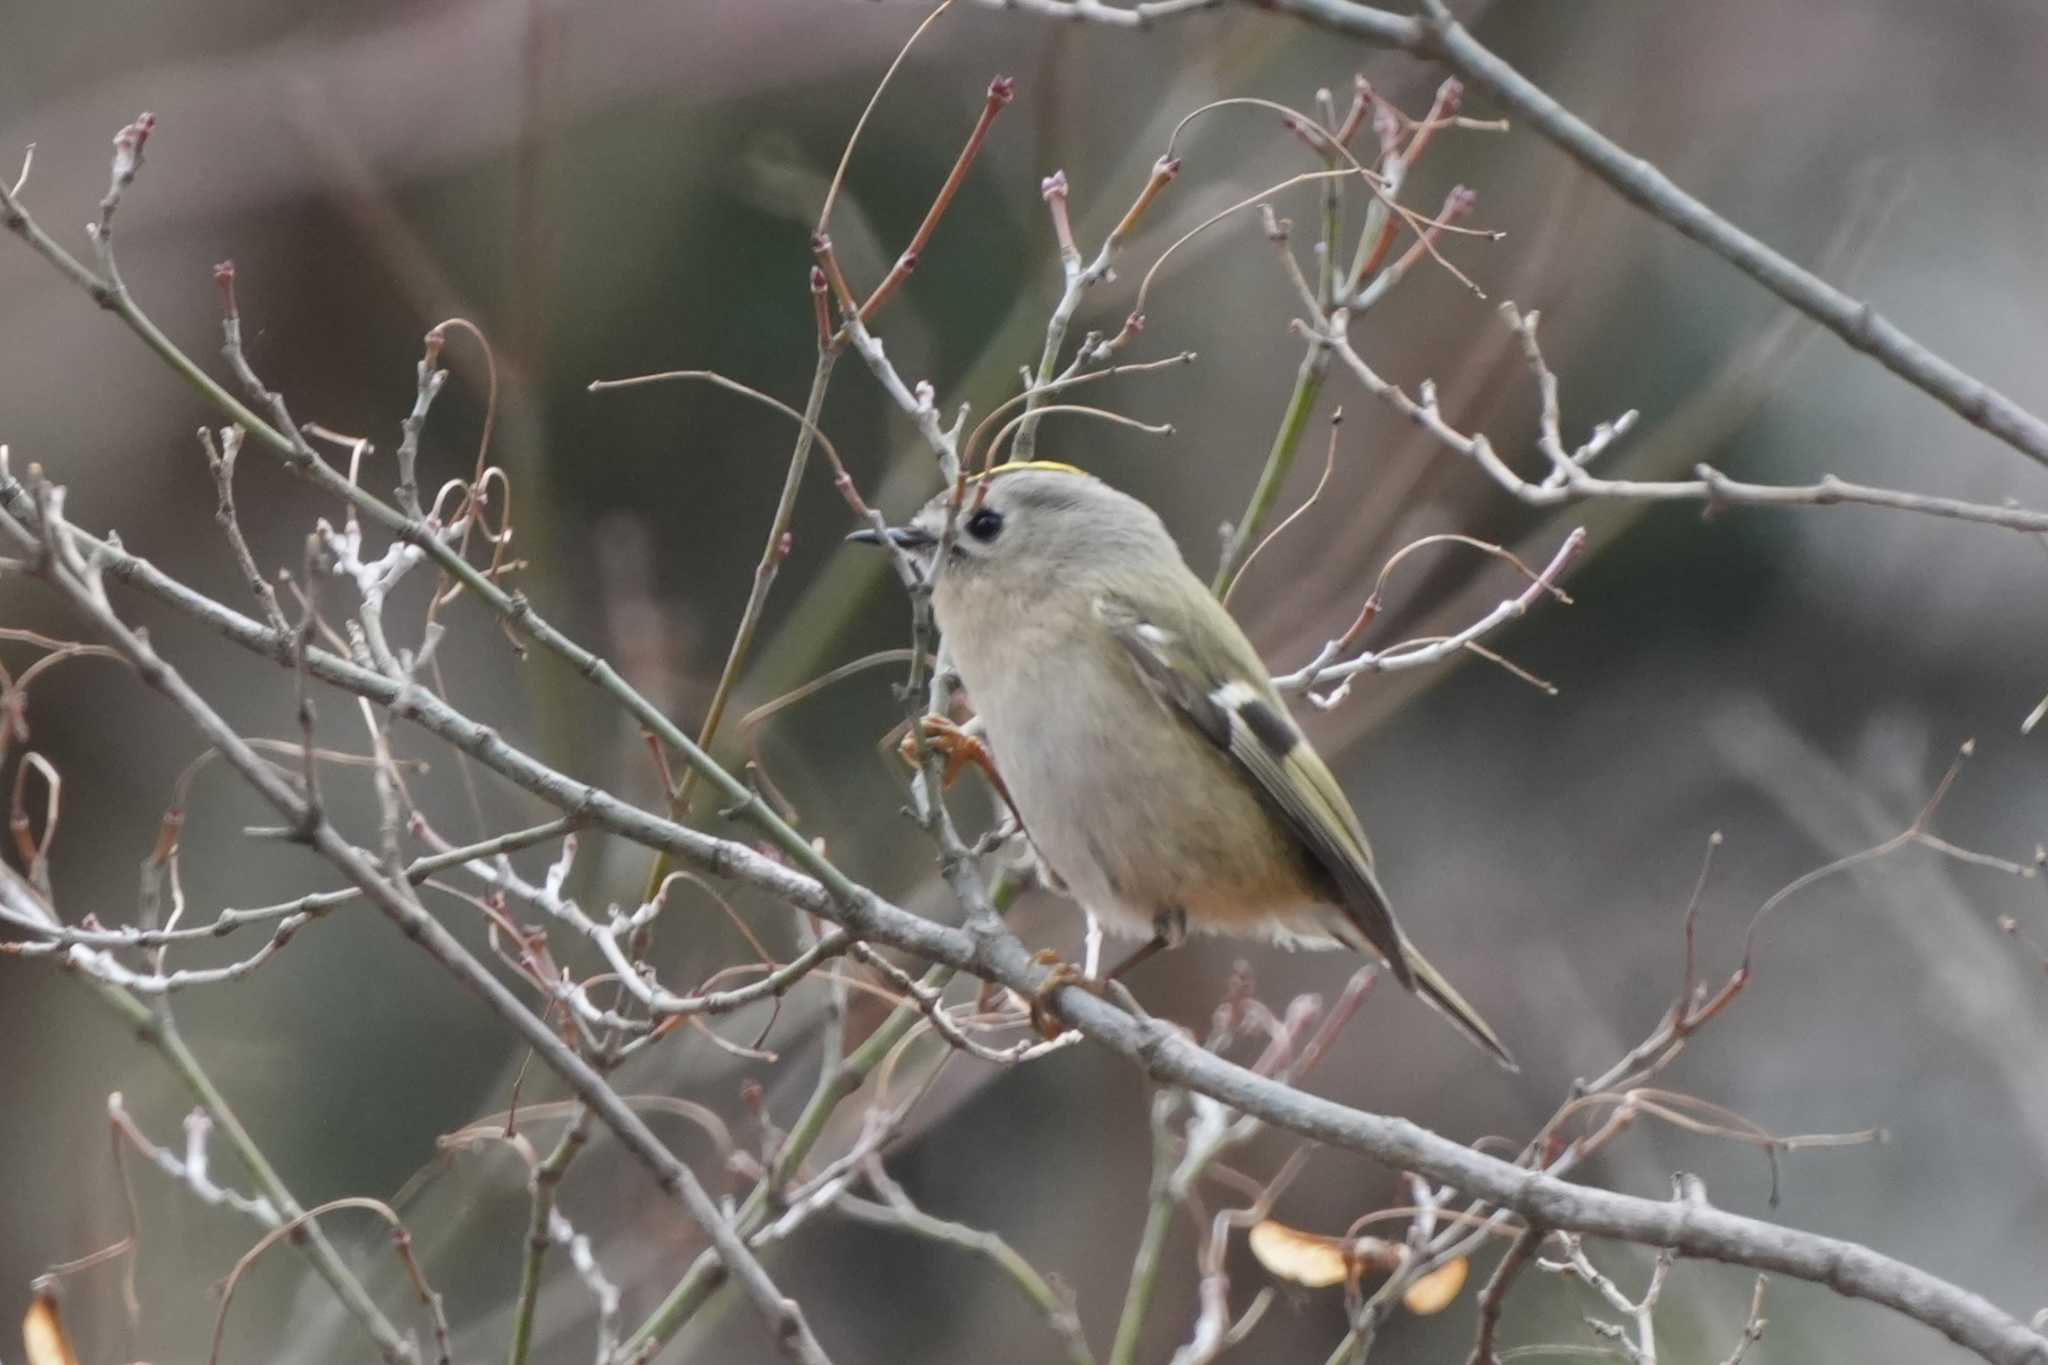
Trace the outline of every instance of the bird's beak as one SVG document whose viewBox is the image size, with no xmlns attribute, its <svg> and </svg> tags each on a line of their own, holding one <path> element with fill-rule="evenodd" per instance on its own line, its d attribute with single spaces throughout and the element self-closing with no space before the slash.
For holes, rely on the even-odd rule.
<svg viewBox="0 0 2048 1365">
<path fill-rule="evenodd" d="M 912 550 L 927 548 L 934 543 L 934 538 L 927 532 L 915 526 L 888 527 L 886 534 L 889 540 L 901 549 Z M 883 533 L 869 527 L 849 534 L 845 539 L 850 542 L 877 545 L 881 543 Z"/>
</svg>

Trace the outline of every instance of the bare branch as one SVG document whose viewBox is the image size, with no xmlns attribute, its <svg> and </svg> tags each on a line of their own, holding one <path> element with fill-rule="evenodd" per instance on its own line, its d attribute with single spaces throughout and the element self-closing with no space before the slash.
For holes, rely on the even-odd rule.
<svg viewBox="0 0 2048 1365">
<path fill-rule="evenodd" d="M 431 956 L 489 1004 L 603 1120 L 703 1230 L 780 1345 L 792 1358 L 814 1365 L 827 1360 L 797 1304 L 779 1290 L 696 1179 L 589 1065 L 573 1052 L 418 903 L 402 880 L 395 888 L 307 800 L 284 783 L 152 647 L 115 615 L 104 594 L 98 566 L 89 567 L 66 527 L 56 521 L 57 510 L 47 499 L 41 509 L 41 534 L 32 534 L 11 515 L 0 514 L 0 531 L 42 557 L 41 573 L 100 629 L 131 662 L 144 681 L 170 699 L 266 801 Z"/>
<path fill-rule="evenodd" d="M 1531 1223 L 1672 1249 L 1683 1255 L 1730 1262 L 1811 1281 L 1886 1306 L 1936 1330 L 1996 1365 L 2048 1363 L 2048 1339 L 1977 1295 L 1867 1247 L 1691 1204 L 1649 1199 L 1582 1186 L 1459 1146 L 1403 1120 L 1351 1109 L 1252 1073 L 1207 1052 L 1161 1021 L 1138 1018 L 1078 987 L 1063 986 L 1052 1003 L 1074 1026 L 1156 1079 L 1196 1090 L 1269 1124 L 1453 1186 L 1467 1196 L 1514 1210 Z M 1048 973 L 1024 945 L 1006 932 L 952 929 L 903 909 L 848 881 L 844 891 L 781 861 L 652 815 L 537 763 L 446 704 L 317 649 L 307 659 L 313 674 L 389 707 L 398 717 L 420 723 L 535 794 L 621 836 L 674 853 L 709 873 L 742 882 L 843 926 L 858 937 L 984 977 L 1029 997 Z M 113 574 L 274 661 L 281 641 L 263 625 L 188 590 L 128 553 L 69 529 L 65 536 Z M 37 510 L 19 485 L 0 485 L 6 528 L 19 544 L 39 544 L 18 519 Z M 546 1054 L 560 1052 L 560 1043 L 492 979 L 487 998 L 531 1022 L 517 1025 Z M 560 1064 L 579 1094 L 609 1094 L 572 1056 Z M 297 811 L 296 799 L 250 754 L 263 789 Z M 355 853 L 336 839 L 331 857 L 354 867 Z M 417 927 L 430 942 L 445 931 L 429 919 Z"/>
<path fill-rule="evenodd" d="M 1262 7 L 1288 13 L 1375 46 L 1401 50 L 1448 67 L 1493 98 L 1629 202 L 1718 255 L 1777 296 L 1957 414 L 2038 463 L 2048 464 L 2048 423 L 1920 343 L 1865 302 L 1854 299 L 1739 228 L 1684 191 L 1653 164 L 1615 144 L 1474 38 L 1442 0 L 1422 0 L 1423 15 L 1411 17 L 1350 0 L 1257 0 Z M 1078 5 L 1056 11 L 1075 18 L 1105 18 Z M 1008 0 L 982 0 L 1000 7 Z"/>
<path fill-rule="evenodd" d="M 183 1037 L 169 1012 L 152 1009 L 122 988 L 87 977 L 97 996 L 140 1040 L 156 1052 L 193 1099 L 221 1131 L 272 1211 L 289 1218 L 301 1217 L 302 1208 Z M 417 1350 L 386 1317 L 316 1223 L 306 1226 L 297 1247 L 375 1343 L 380 1358 L 389 1363 L 418 1361 Z M 38 920 L 54 925 L 58 918 L 40 892 L 4 863 L 0 863 L 0 905 L 12 910 L 15 921 Z"/>
<path fill-rule="evenodd" d="M 1383 400 L 1450 450 L 1473 461 L 1492 480 L 1521 501 L 1537 506 L 1552 506 L 1588 499 L 1659 502 L 1694 501 L 1717 505 L 1797 506 L 1863 505 L 1901 510 L 2035 533 L 2048 531 L 2048 513 L 1853 484 L 1827 475 L 1817 484 L 1796 486 L 1761 485 L 1734 480 L 1704 464 L 1697 467 L 1694 480 L 1648 482 L 1604 479 L 1588 473 L 1585 466 L 1634 425 L 1634 411 L 1599 426 L 1586 442 L 1572 452 L 1538 441 L 1552 468 L 1544 479 L 1532 482 L 1515 473 L 1484 434 L 1467 434 L 1451 426 L 1438 407 L 1433 384 L 1423 383 L 1415 399 L 1374 371 L 1345 336 L 1327 336 L 1330 346 L 1368 392 Z M 1501 309 L 1510 326 L 1533 348 L 1534 314 L 1525 317 L 1507 303 Z M 1532 350 L 1532 364 L 1541 366 L 1540 353 Z"/>
</svg>

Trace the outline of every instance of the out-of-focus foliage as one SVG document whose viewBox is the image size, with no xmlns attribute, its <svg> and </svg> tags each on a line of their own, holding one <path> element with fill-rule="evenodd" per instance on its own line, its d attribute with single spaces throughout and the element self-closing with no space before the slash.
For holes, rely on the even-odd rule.
<svg viewBox="0 0 2048 1365">
<path fill-rule="evenodd" d="M 808 223 L 850 124 L 918 10 L 817 0 L 329 6 L 199 0 L 172 7 L 33 6 L 11 17 L 0 57 L 0 157 L 37 142 L 29 200 L 70 241 L 104 187 L 105 139 L 144 106 L 161 120 L 120 225 L 129 284 L 194 354 L 212 354 L 214 260 L 236 259 L 251 357 L 301 416 L 395 446 L 424 330 L 459 312 L 493 336 L 507 387 L 494 448 L 511 472 L 526 590 L 693 726 L 744 598 L 790 442 L 782 420 L 712 390 L 586 394 L 590 379 L 709 365 L 794 403 L 812 366 Z M 1350 621 L 1381 560 L 1415 535 L 1453 529 L 1519 544 L 1583 519 L 1599 531 L 1568 608 L 1541 610 L 1502 643 L 1555 697 L 1480 665 L 1365 683 L 1343 711 L 1310 721 L 1374 835 L 1390 890 L 1419 941 L 1513 1043 L 1525 1072 L 1507 1079 L 1395 992 L 1375 997 L 1316 1077 L 1327 1093 L 1461 1137 L 1524 1132 L 1655 1022 L 1679 979 L 1678 922 L 1709 830 L 1728 835 L 1699 923 L 1703 959 L 1730 962 L 1752 909 L 1798 873 L 1902 830 L 1965 737 L 1979 752 L 1939 819 L 1956 841 L 2024 860 L 2042 838 L 2039 743 L 2017 732 L 2048 680 L 2033 604 L 2048 582 L 2041 546 L 2009 533 L 1851 508 L 1700 516 L 1692 507 L 1536 519 L 1335 377 L 1324 400 L 1347 408 L 1337 470 L 1317 509 L 1259 561 L 1233 605 L 1276 666 L 1294 666 Z M 1781 250 L 1829 267 L 1960 364 L 2037 410 L 2048 407 L 2037 136 L 2048 115 L 2048 20 L 2027 3 L 1854 0 L 1689 6 L 1526 0 L 1480 14 L 1477 32 L 1560 98 Z M 2047 937 L 2040 887 L 1913 850 L 1790 900 L 1761 943 L 1754 986 L 1672 1079 L 1777 1131 L 1888 1128 L 1887 1145 L 1785 1157 L 1782 1220 L 1893 1249 L 2007 1305 L 2034 1305 L 2048 1248 L 2043 970 L 1998 921 Z M 1492 301 L 1541 307 L 1571 426 L 1643 409 L 1613 468 L 1650 476 L 1707 460 L 1737 477 L 1806 482 L 1822 473 L 1981 500 L 2048 504 L 2048 476 L 1831 340 L 1774 343 L 1774 302 L 1521 132 L 1459 137 L 1431 154 L 1425 203 L 1462 181 L 1505 240 L 1448 247 L 1491 300 L 1422 270 L 1355 335 L 1374 365 L 1406 386 L 1434 376 L 1459 419 L 1522 451 L 1536 400 Z M 1129 34 L 963 8 L 913 56 L 856 156 L 833 233 L 850 271 L 872 283 L 916 225 L 995 73 L 1015 75 L 1019 95 L 883 328 L 900 370 L 986 412 L 1034 359 L 1058 272 L 1038 181 L 1063 167 L 1091 239 L 1122 209 L 1182 113 L 1225 94 L 1301 102 L 1361 70 L 1406 108 L 1426 105 L 1434 74 L 1247 9 Z M 521 1060 L 493 1022 L 370 914 L 341 912 L 245 982 L 179 998 L 184 1029 L 305 1203 L 415 1184 L 407 1214 L 471 1359 L 499 1351 L 524 1231 L 523 1171 L 493 1155 L 438 1153 L 435 1138 L 505 1104 Z M 69 514 L 231 602 L 243 591 L 213 527 L 196 398 L 44 264 L 0 239 L 0 439 L 75 489 Z M 1145 1094 L 1131 1072 L 1083 1049 L 1011 1074 L 950 1077 L 891 1168 L 929 1212 L 993 1228 L 1077 1291 L 1084 1328 L 1107 1339 L 1146 1202 Z M 1081 463 L 1158 505 L 1201 570 L 1256 477 L 1300 355 L 1274 253 L 1249 214 L 1176 257 L 1149 306 L 1144 353 L 1198 350 L 1196 367 L 1097 388 L 1088 398 L 1179 428 L 1164 446 L 1095 423 L 1048 421 L 1040 453 Z M 154 1060 L 47 963 L 0 962 L 2 1294 L 127 1230 L 104 1130 L 111 1089 L 156 1133 L 174 1133 L 183 1101 Z M 72 912 L 120 920 L 193 737 L 114 666 L 85 661 L 33 699 L 34 740 L 67 776 L 54 873 Z M 855 1225 L 820 1221 L 777 1264 L 846 1360 L 1040 1360 L 1044 1324 L 976 1258 Z M 836 685 L 769 724 L 764 761 L 847 870 L 922 909 L 946 904 L 875 747 L 898 713 L 881 672 Z M 87 1359 L 195 1357 L 248 1229 L 140 1169 L 142 1336 L 125 1326 L 112 1270 L 74 1281 L 66 1318 Z M 877 565 L 842 555 L 845 514 L 821 474 L 805 492 L 743 706 L 905 637 L 906 610 Z M 546 660 L 519 661 L 489 623 L 460 614 L 443 658 L 452 693 L 560 766 L 647 799 L 656 789 L 640 740 Z M 1179 185 L 1077 326 L 1117 326 L 1144 264 L 1189 225 L 1307 161 L 1271 115 L 1231 111 L 1191 128 Z M 238 835 L 264 814 L 221 772 L 200 778 L 186 831 L 186 898 L 205 914 L 327 884 L 309 854 Z M 625 1161 L 581 1166 L 565 1194 L 637 1319 L 682 1271 L 698 1242 Z M 742 1081 L 785 1123 L 808 1088 L 810 1013 L 793 1003 L 770 1034 L 780 1067 L 734 1059 L 687 1031 L 625 1083 L 702 1100 L 755 1139 Z M 1673 1169 L 1699 1171 L 1722 1206 L 1762 1213 L 1768 1172 L 1749 1147 L 1647 1127 L 1611 1147 L 1590 1179 L 1660 1196 Z M 272 1256 L 238 1290 L 236 1335 L 266 1359 L 335 1360 L 359 1348 L 316 1284 Z M 902 513 L 936 484 L 907 428 L 848 360 L 823 417 L 869 492 Z M 1755 1359 L 1924 1360 L 1932 1343 L 1788 1284 Z M 143 609 L 160 645 L 255 733 L 292 734 L 289 687 L 275 674 Z M 1720 1358 L 1743 1326 L 1749 1277 L 1702 1267 L 1672 1281 L 1660 1319 L 1671 1359 Z M 1382 638 L 1477 614 L 1504 593 L 1498 565 L 1444 554 L 1394 583 Z M 1321 1155 L 1274 1215 L 1321 1234 L 1399 1196 L 1389 1172 Z M 313 510 L 280 470 L 245 456 L 239 498 L 259 561 L 296 564 Z M 1199 1026 L 1242 949 L 1200 943 L 1133 978 L 1150 1009 Z M 467 471 L 481 424 L 482 367 L 451 345 L 456 375 L 427 432 L 422 485 Z M 1259 1358 L 1317 1360 L 1342 1331 L 1334 1294 L 1271 1315 Z M 1439 1316 L 1396 1319 L 1384 1347 L 1400 1360 L 1462 1360 L 1472 1294 Z M 1193 1235 L 1176 1228 L 1146 1348 L 1162 1357 L 1194 1312 Z M 583 1358 L 586 1311 L 567 1278 L 543 1298 L 543 1359 Z M 1266 994 L 1339 988 L 1347 963 L 1252 952 Z M 578 872 L 587 903 L 637 897 L 643 856 L 598 845 Z M 710 1314 L 666 1359 L 749 1359 L 753 1326 Z M 1533 1279 L 1518 1289 L 1518 1331 L 1573 1335 L 1580 1304 Z M 700 942 L 668 931 L 679 977 L 730 955 L 738 936 L 707 899 Z M 1044 894 L 1018 912 L 1027 938 L 1071 950 L 1076 916 Z M 438 754 L 418 793 L 467 835 L 462 776 Z M 2 580 L 0 621 L 62 629 L 49 595 Z M 337 776 L 330 797 L 357 829 L 375 828 L 368 778 Z M 360 1260 L 404 1303 L 380 1241 L 363 1237 Z M 1266 1174 L 1288 1149 L 1269 1137 L 1240 1156 Z M 490 816 L 532 812 L 485 782 Z M 1312 188 L 1279 206 L 1307 222 Z"/>
</svg>

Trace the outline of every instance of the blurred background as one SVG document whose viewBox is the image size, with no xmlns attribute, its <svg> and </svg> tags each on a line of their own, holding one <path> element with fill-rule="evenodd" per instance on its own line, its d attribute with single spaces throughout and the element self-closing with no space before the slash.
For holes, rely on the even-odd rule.
<svg viewBox="0 0 2048 1365">
<path fill-rule="evenodd" d="M 785 419 L 703 386 L 588 394 L 591 379 L 706 366 L 799 405 L 814 355 L 806 235 L 849 128 L 921 7 L 845 0 L 186 4 L 19 7 L 0 42 L 0 156 L 37 144 L 26 202 L 81 253 L 113 133 L 146 107 L 161 121 L 118 219 L 124 274 L 144 308 L 209 365 L 219 336 L 211 264 L 235 260 L 251 361 L 299 417 L 395 446 L 426 328 L 465 315 L 493 338 L 503 390 L 492 456 L 509 471 L 524 591 L 694 730 L 743 603 L 792 440 Z M 1753 909 L 1796 875 L 1904 830 L 1966 738 L 1978 743 L 1935 828 L 1963 846 L 2028 862 L 2044 832 L 2041 741 L 2018 728 L 2048 685 L 2043 546 L 2017 534 L 1871 510 L 1525 509 L 1333 373 L 1285 501 L 1298 504 L 1320 473 L 1329 407 L 1347 409 L 1330 489 L 1249 573 L 1233 606 L 1278 670 L 1346 627 L 1386 556 L 1422 533 L 1462 530 L 1544 557 L 1577 524 L 1593 539 L 1570 592 L 1492 642 L 1557 696 L 1479 662 L 1365 680 L 1342 710 L 1304 717 L 1355 799 L 1413 935 L 1516 1047 L 1524 1072 L 1506 1078 L 1409 999 L 1377 993 L 1313 1087 L 1456 1137 L 1523 1135 L 1658 1020 L 1680 975 L 1679 920 L 1711 831 L 1726 833 L 1699 923 L 1703 972 L 1729 970 Z M 1920 340 L 2035 411 L 2048 410 L 2048 284 L 2040 259 L 2048 17 L 2026 0 L 1645 6 L 1612 0 L 1468 6 L 1479 37 L 1585 117 L 1772 245 L 1869 298 Z M 1999 924 L 2048 938 L 2042 885 L 1911 848 L 1792 897 L 1764 933 L 1753 986 L 1666 1078 L 1780 1133 L 1884 1127 L 1885 1144 L 1787 1156 L 1779 1208 L 1756 1150 L 1640 1123 L 1587 1176 L 1651 1197 L 1694 1170 L 1724 1207 L 1874 1244 L 2028 1315 L 2048 1301 L 2048 1084 L 2042 958 Z M 1570 440 L 1630 407 L 1644 415 L 1604 472 L 1678 478 L 1699 461 L 1762 482 L 1844 479 L 2048 507 L 2048 477 L 1618 199 L 1531 133 L 1447 134 L 1418 170 L 1409 201 L 1427 211 L 1460 182 L 1504 239 L 1446 248 L 1490 298 L 1422 268 L 1353 332 L 1366 359 L 1405 387 L 1436 378 L 1448 413 L 1533 472 L 1534 388 L 1494 303 L 1541 308 Z M 1036 359 L 1059 273 L 1039 179 L 1064 169 L 1084 250 L 1101 242 L 1183 114 L 1216 97 L 1347 98 L 1354 73 L 1420 115 L 1438 74 L 1272 16 L 1235 8 L 1130 33 L 959 6 L 912 55 L 864 134 L 833 229 L 855 287 L 876 282 L 917 224 L 998 73 L 1018 94 L 881 331 L 901 372 L 985 413 Z M 371 912 L 351 906 L 245 981 L 176 998 L 187 1035 L 302 1201 L 398 1192 L 469 1361 L 501 1356 L 526 1215 L 522 1169 L 502 1153 L 442 1158 L 434 1139 L 505 1105 L 521 1057 L 502 1028 Z M 993 1229 L 1076 1291 L 1084 1328 L 1106 1349 L 1146 1201 L 1148 1088 L 1126 1067 L 1086 1047 L 1008 1073 L 956 1062 L 889 1166 L 928 1211 Z M 194 428 L 217 417 L 76 289 L 12 239 L 0 245 L 0 439 L 71 487 L 71 517 L 240 606 Z M 1255 479 L 1299 363 L 1291 290 L 1249 213 L 1208 232 L 1161 272 L 1132 359 L 1197 350 L 1197 365 L 1096 387 L 1088 399 L 1179 430 L 1166 440 L 1049 418 L 1039 445 L 1154 502 L 1205 575 Z M 79 984 L 40 962 L 0 959 L 0 1306 L 49 1265 L 118 1239 L 127 1221 L 105 1134 L 108 1091 L 173 1147 L 185 1094 Z M 1042 1319 L 977 1257 L 824 1216 L 774 1261 L 838 1360 L 1036 1361 L 1055 1353 Z M 32 741 L 66 776 L 54 868 L 63 914 L 120 923 L 193 734 L 115 665 L 73 661 L 31 695 Z M 791 708 L 760 731 L 764 764 L 841 865 L 909 906 L 952 914 L 878 744 L 899 717 L 887 671 L 867 671 Z M 202 1359 L 220 1281 L 253 1228 L 130 1163 L 143 1218 L 137 1331 L 109 1270 L 72 1280 L 65 1303 L 88 1361 Z M 814 468 L 739 710 L 907 636 L 907 608 L 879 562 L 841 549 L 846 511 Z M 455 699 L 555 765 L 645 801 L 658 791 L 639 736 L 563 667 L 513 650 L 465 603 L 442 655 Z M 1119 325 L 1144 267 L 1188 226 L 1313 161 L 1266 111 L 1213 112 L 1182 136 L 1187 166 L 1075 329 Z M 696 1234 L 603 1142 L 562 1195 L 638 1321 L 697 1253 Z M 184 889 L 196 917 L 333 884 L 307 853 L 239 835 L 267 813 L 219 769 L 200 778 L 184 842 Z M 742 1083 L 784 1124 L 809 1092 L 816 1000 L 795 999 L 774 1023 L 771 1067 L 681 1031 L 621 1083 L 701 1101 L 757 1142 Z M 1884 1313 L 1779 1279 L 1759 1361 L 1959 1359 L 1948 1343 Z M 266 1257 L 236 1296 L 231 1359 L 364 1360 L 362 1339 L 288 1254 Z M 901 515 L 937 485 L 927 453 L 855 359 L 841 363 L 823 418 L 869 497 Z M 1150 1009 L 1199 1027 L 1242 956 L 1270 1002 L 1341 987 L 1349 962 L 1201 942 L 1133 979 Z M 1433 549 L 1396 574 L 1373 643 L 1457 629 L 1518 589 L 1497 562 Z M 289 677 L 132 598 L 163 650 L 253 735 L 293 732 Z M 1672 1276 L 1659 1331 L 1672 1360 L 1725 1357 L 1749 1302 L 1745 1271 L 1687 1263 Z M 1325 1152 L 1275 1212 L 1324 1234 L 1404 1196 L 1391 1172 Z M 484 413 L 481 353 L 459 336 L 422 451 L 424 487 L 469 470 Z M 253 449 L 238 487 L 259 561 L 294 566 L 320 504 Z M 1343 1329 L 1337 1293 L 1288 1293 L 1243 1358 L 1321 1361 Z M 1532 1275 L 1512 1300 L 1503 1342 L 1585 1341 L 1585 1295 Z M 663 962 L 683 982 L 747 953 L 708 899 L 666 921 Z M 1177 1224 L 1141 1359 L 1164 1360 L 1193 1320 L 1193 1236 Z M 751 1315 L 717 1305 L 662 1360 L 776 1359 Z M 571 886 L 591 906 L 638 898 L 644 855 L 588 836 Z M 1441 1318 L 1396 1320 L 1382 1352 L 1421 1363 L 1465 1358 L 1472 1293 Z M 400 732 L 443 833 L 474 835 L 460 773 L 417 732 Z M 541 1360 L 589 1358 L 588 1299 L 567 1277 L 543 1296 Z M 413 1311 L 377 1231 L 336 1220 L 335 1233 L 403 1322 Z M 1078 916 L 1041 892 L 1014 915 L 1027 941 L 1073 951 Z M 46 590 L 4 580 L 0 621 L 76 636 Z M 376 826 L 367 779 L 335 775 L 334 809 L 366 841 Z M 484 775 L 482 809 L 496 828 L 542 818 L 535 804 Z M 1263 1179 L 1292 1148 L 1268 1136 L 1236 1162 Z M 1601 1264 L 1638 1287 L 1649 1257 L 1607 1247 Z M 788 942 L 787 915 L 740 898 L 758 932 Z M 355 708 L 334 695 L 322 723 L 357 746 Z M 1266 1280 L 1242 1254 L 1231 1261 L 1239 1306 Z M 475 913 L 446 898 L 435 909 L 480 944 Z M 1298 186 L 1278 209 L 1308 225 L 1316 191 Z M 766 1012 L 722 1026 L 751 1042 Z"/>
</svg>

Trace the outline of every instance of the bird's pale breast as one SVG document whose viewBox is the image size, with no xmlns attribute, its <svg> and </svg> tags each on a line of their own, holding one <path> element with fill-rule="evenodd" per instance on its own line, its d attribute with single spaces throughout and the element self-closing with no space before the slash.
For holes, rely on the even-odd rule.
<svg viewBox="0 0 2048 1365">
<path fill-rule="evenodd" d="M 985 668 L 974 630 L 949 635 L 957 665 L 1007 786 L 1039 855 L 1076 899 L 1112 929 L 1149 935 L 1158 916 L 1179 909 L 1191 930 L 1307 941 L 1327 939 L 1326 916 L 1307 859 L 1224 755 L 1156 701 L 1124 659 L 1107 647 L 1089 659 L 1108 675 L 1084 681 L 1055 661 L 1073 659 L 1072 641 L 1065 649 L 1031 648 L 1032 622 L 1015 620 L 1005 659 L 1027 661 L 1000 673 Z"/>
</svg>

